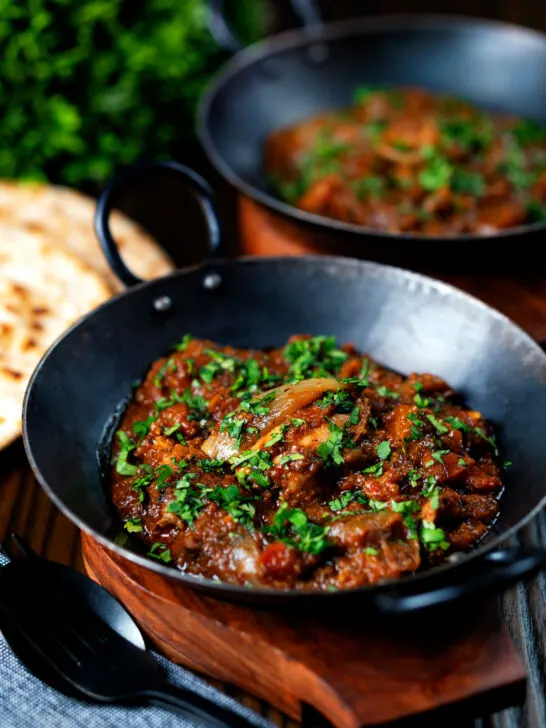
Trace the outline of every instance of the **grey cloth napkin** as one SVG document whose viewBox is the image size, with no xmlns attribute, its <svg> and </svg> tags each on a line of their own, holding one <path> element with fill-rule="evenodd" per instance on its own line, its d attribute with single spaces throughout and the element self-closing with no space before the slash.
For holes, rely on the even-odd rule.
<svg viewBox="0 0 546 728">
<path fill-rule="evenodd" d="M 17 659 L 0 633 L 0 728 L 118 728 L 122 726 L 133 728 L 203 728 L 204 723 L 179 716 L 157 707 L 137 707 L 133 708 L 91 704 L 63 695 L 34 677 Z M 274 728 L 270 722 L 211 686 L 191 672 L 171 663 L 160 655 L 154 655 L 165 669 L 171 682 L 176 685 L 182 686 L 210 699 L 216 703 L 231 708 L 251 721 L 256 728 Z M 7 562 L 0 553 L 0 567 Z"/>
</svg>

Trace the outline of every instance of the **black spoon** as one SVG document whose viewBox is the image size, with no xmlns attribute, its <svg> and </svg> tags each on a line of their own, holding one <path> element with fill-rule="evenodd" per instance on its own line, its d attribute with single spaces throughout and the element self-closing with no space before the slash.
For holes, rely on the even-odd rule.
<svg viewBox="0 0 546 728">
<path fill-rule="evenodd" d="M 11 540 L 15 547 L 5 544 L 1 550 L 10 562 L 0 570 L 0 627 L 6 640 L 21 662 L 41 680 L 68 695 L 106 703 L 133 704 L 154 704 L 185 716 L 199 719 L 207 725 L 217 728 L 247 728 L 253 724 L 236 713 L 184 688 L 169 684 L 161 667 L 146 648 L 141 632 L 131 616 L 112 595 L 85 575 L 60 564 L 40 558 L 18 537 L 12 535 Z"/>
</svg>

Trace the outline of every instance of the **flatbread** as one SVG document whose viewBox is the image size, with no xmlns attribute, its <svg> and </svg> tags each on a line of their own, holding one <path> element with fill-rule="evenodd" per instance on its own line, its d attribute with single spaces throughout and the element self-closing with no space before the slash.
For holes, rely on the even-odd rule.
<svg viewBox="0 0 546 728">
<path fill-rule="evenodd" d="M 101 274 L 81 261 L 77 256 L 61 248 L 45 242 L 42 236 L 2 224 L 0 228 L 0 449 L 18 437 L 21 431 L 21 411 L 25 389 L 31 374 L 48 346 L 74 321 L 111 296 L 111 290 Z"/>
<path fill-rule="evenodd" d="M 12 227 L 37 235 L 42 240 L 77 255 L 82 261 L 102 275 L 113 292 L 122 290 L 123 286 L 111 272 L 95 235 L 93 222 L 95 207 L 94 200 L 72 189 L 42 184 L 16 182 L 5 180 L 0 182 L 0 237 L 5 226 Z M 172 261 L 162 248 L 135 223 L 115 210 L 110 217 L 112 233 L 118 244 L 123 260 L 135 274 L 145 279 L 159 277 L 172 271 L 174 267 Z"/>
</svg>

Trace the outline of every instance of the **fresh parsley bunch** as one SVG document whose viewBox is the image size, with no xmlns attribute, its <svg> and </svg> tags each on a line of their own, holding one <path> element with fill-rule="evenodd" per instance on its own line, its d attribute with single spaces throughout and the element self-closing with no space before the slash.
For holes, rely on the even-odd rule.
<svg viewBox="0 0 546 728">
<path fill-rule="evenodd" d="M 179 148 L 193 133 L 193 118 L 196 104 L 206 82 L 224 58 L 208 31 L 206 21 L 206 0 L 139 0 L 0 0 L 0 177 L 43 179 L 79 186 L 85 181 L 99 184 L 110 177 L 116 166 L 129 164 L 141 156 L 176 155 Z M 232 8 L 233 22 L 239 34 L 249 40 L 260 37 L 265 0 L 237 0 L 225 5 Z"/>
</svg>

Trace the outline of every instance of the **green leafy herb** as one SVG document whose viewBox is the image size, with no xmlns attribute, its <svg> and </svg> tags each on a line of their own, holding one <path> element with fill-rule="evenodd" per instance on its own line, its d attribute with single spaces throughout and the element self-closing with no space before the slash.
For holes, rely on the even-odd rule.
<svg viewBox="0 0 546 728">
<path fill-rule="evenodd" d="M 159 467 L 156 471 L 156 480 L 155 484 L 157 489 L 160 490 L 166 486 L 166 482 L 173 473 L 173 469 L 168 465 L 164 464 Z"/>
<path fill-rule="evenodd" d="M 289 375 L 292 379 L 299 380 L 311 377 L 324 377 L 336 373 L 347 358 L 347 354 L 341 350 L 336 348 L 336 339 L 332 336 L 316 336 L 311 338 L 293 341 L 283 350 L 283 356 L 289 364 Z"/>
<path fill-rule="evenodd" d="M 462 457 L 460 457 L 457 462 L 457 464 L 461 467 L 462 467 L 466 466 L 466 462 L 464 458 Z"/>
<path fill-rule="evenodd" d="M 377 393 L 382 397 L 389 397 L 395 399 L 400 399 L 400 394 L 390 389 L 384 385 L 379 385 L 375 387 Z"/>
<path fill-rule="evenodd" d="M 153 472 L 148 472 L 136 479 L 132 484 L 132 489 L 139 493 L 139 502 L 142 503 L 144 502 L 146 495 L 146 490 L 148 486 L 150 486 L 153 481 Z"/>
<path fill-rule="evenodd" d="M 375 556 L 379 555 L 380 552 L 377 548 L 368 546 L 364 548 L 364 554 L 368 556 Z"/>
<path fill-rule="evenodd" d="M 406 417 L 412 424 L 410 428 L 411 435 L 412 435 L 411 439 L 417 440 L 422 437 L 422 429 L 424 428 L 425 424 L 416 414 L 412 413 L 407 413 Z"/>
<path fill-rule="evenodd" d="M 468 433 L 473 432 L 473 428 L 458 418 L 449 416 L 443 418 L 445 422 L 446 422 L 450 425 L 452 429 L 459 430 Z"/>
<path fill-rule="evenodd" d="M 434 415 L 430 414 L 426 414 L 425 416 L 427 420 L 431 423 L 440 434 L 446 434 L 450 429 L 437 419 Z"/>
<path fill-rule="evenodd" d="M 129 533 L 139 533 L 143 531 L 142 521 L 141 518 L 136 518 L 134 519 L 128 519 L 124 524 L 124 529 Z"/>
<path fill-rule="evenodd" d="M 140 421 L 138 420 L 133 422 L 132 427 L 133 432 L 142 440 L 149 433 L 151 425 L 155 421 L 155 417 L 149 416 L 146 420 Z"/>
<path fill-rule="evenodd" d="M 293 426 L 297 428 L 298 428 L 306 424 L 306 422 L 304 419 L 292 418 L 290 421 Z"/>
<path fill-rule="evenodd" d="M 429 498 L 437 484 L 437 478 L 431 475 L 427 477 L 427 478 L 424 484 L 421 492 L 424 497 Z"/>
<path fill-rule="evenodd" d="M 485 193 L 486 185 L 483 175 L 477 172 L 473 172 L 462 168 L 455 168 L 452 179 L 451 186 L 452 190 L 457 193 L 463 193 L 472 195 L 476 197 L 481 197 Z"/>
<path fill-rule="evenodd" d="M 489 118 L 481 117 L 471 119 L 464 117 L 450 119 L 443 122 L 441 126 L 441 130 L 444 137 L 447 141 L 456 144 L 466 150 L 472 150 L 479 151 L 484 149 L 491 145 L 494 135 L 494 130 Z"/>
<path fill-rule="evenodd" d="M 362 470 L 362 474 L 368 474 L 372 475 L 376 477 L 380 477 L 383 473 L 383 462 L 379 462 L 372 465 L 368 466 Z"/>
<path fill-rule="evenodd" d="M 357 498 L 358 493 L 355 491 L 344 491 L 340 496 L 329 501 L 328 505 L 330 509 L 336 512 L 342 511 L 346 507 Z"/>
<path fill-rule="evenodd" d="M 496 442 L 494 436 L 488 437 L 482 429 L 478 427 L 476 427 L 474 431 L 478 436 L 484 440 L 492 447 L 495 452 L 497 452 L 497 447 Z"/>
<path fill-rule="evenodd" d="M 172 555 L 170 550 L 163 544 L 159 542 L 155 542 L 147 553 L 147 555 L 153 558 L 164 562 L 165 563 L 170 563 L 172 560 Z"/>
<path fill-rule="evenodd" d="M 441 528 L 437 528 L 434 523 L 425 521 L 423 521 L 420 536 L 421 541 L 426 549 L 430 551 L 438 549 L 447 550 L 450 546 L 449 542 L 447 542 L 445 533 Z"/>
<path fill-rule="evenodd" d="M 137 466 L 129 463 L 127 459 L 131 451 L 137 448 L 135 444 L 126 433 L 120 430 L 116 433 L 120 443 L 119 453 L 116 462 L 116 472 L 121 475 L 130 477 L 136 475 L 138 470 Z"/>
<path fill-rule="evenodd" d="M 360 419 L 360 408 L 356 405 L 351 411 L 351 413 L 349 419 L 349 423 L 354 426 L 357 425 Z"/>
<path fill-rule="evenodd" d="M 267 415 L 270 410 L 269 404 L 276 396 L 274 392 L 270 392 L 259 399 L 242 402 L 241 407 L 244 410 L 250 413 L 261 416 Z"/>
<path fill-rule="evenodd" d="M 167 511 L 176 515 L 191 527 L 196 519 L 205 507 L 202 489 L 192 481 L 198 476 L 194 473 L 186 473 L 176 482 L 174 492 L 174 500 L 169 503 L 167 507 Z"/>
<path fill-rule="evenodd" d="M 280 459 L 278 464 L 283 465 L 290 462 L 299 461 L 304 459 L 304 455 L 300 453 L 291 453 L 283 455 Z"/>
<path fill-rule="evenodd" d="M 220 432 L 227 431 L 229 436 L 236 440 L 237 448 L 240 448 L 245 427 L 246 429 L 247 423 L 245 419 L 235 419 L 235 413 L 230 413 L 223 418 L 220 428 Z"/>
<path fill-rule="evenodd" d="M 408 476 L 408 481 L 412 488 L 415 488 L 419 486 L 419 482 L 422 478 L 423 476 L 418 471 L 414 470 L 410 470 L 408 473 L 407 478 Z"/>
<path fill-rule="evenodd" d="M 327 540 L 327 528 L 310 522 L 305 512 L 300 509 L 289 509 L 286 503 L 283 503 L 275 515 L 271 526 L 266 530 L 276 538 L 304 552 L 319 554 L 330 546 Z"/>
<path fill-rule="evenodd" d="M 186 350 L 192 338 L 191 334 L 187 333 L 185 333 L 180 342 L 175 345 L 175 349 L 180 352 L 182 352 Z"/>
<path fill-rule="evenodd" d="M 386 460 L 390 457 L 391 451 L 391 446 L 389 441 L 385 440 L 378 444 L 376 448 L 377 455 L 382 461 Z"/>
<path fill-rule="evenodd" d="M 273 445 L 276 445 L 284 440 L 284 436 L 289 426 L 285 423 L 279 427 L 279 429 L 271 433 L 269 440 L 265 443 L 265 447 L 273 447 Z"/>
<path fill-rule="evenodd" d="M 341 465 L 345 462 L 342 453 L 344 442 L 344 431 L 333 422 L 329 422 L 329 430 L 330 434 L 329 438 L 318 446 L 317 451 L 327 465 Z"/>
<path fill-rule="evenodd" d="M 522 120 L 509 131 L 518 144 L 525 146 L 537 143 L 542 143 L 546 142 L 546 129 L 535 122 L 530 120 Z"/>
<path fill-rule="evenodd" d="M 163 380 L 167 372 L 176 372 L 176 364 L 173 358 L 169 358 L 163 365 L 159 370 L 153 381 L 154 385 L 158 387 L 162 386 Z"/>
<path fill-rule="evenodd" d="M 255 512 L 254 497 L 248 496 L 243 496 L 235 485 L 230 485 L 226 487 L 218 486 L 209 493 L 209 498 L 224 510 L 237 522 L 248 528 L 252 528 Z"/>
<path fill-rule="evenodd" d="M 432 453 L 432 458 L 439 463 L 442 464 L 444 455 L 450 454 L 450 450 L 446 449 L 440 449 Z"/>
<path fill-rule="evenodd" d="M 434 192 L 442 188 L 449 186 L 453 172 L 453 167 L 445 157 L 433 147 L 427 147 L 423 149 L 422 154 L 426 164 L 422 171 L 419 174 L 419 182 L 422 188 L 429 192 Z"/>
<path fill-rule="evenodd" d="M 385 180 L 381 177 L 370 175 L 368 177 L 354 181 L 352 185 L 353 190 L 358 199 L 362 200 L 368 197 L 374 197 L 378 198 L 381 197 L 385 190 L 386 186 Z"/>
<path fill-rule="evenodd" d="M 330 391 L 326 393 L 324 397 L 317 401 L 317 405 L 322 408 L 333 406 L 337 412 L 350 412 L 353 408 L 353 398 L 349 393 L 343 390 L 339 390 L 337 391 Z"/>
<path fill-rule="evenodd" d="M 223 470 L 226 464 L 224 460 L 218 459 L 200 459 L 196 461 L 196 465 L 204 471 L 202 472 L 208 473 L 215 472 L 219 470 Z"/>
<path fill-rule="evenodd" d="M 503 468 L 506 469 L 511 468 L 513 464 L 512 461 L 511 461 L 508 460 L 503 463 Z"/>
<path fill-rule="evenodd" d="M 175 424 L 170 427 L 164 428 L 163 433 L 164 435 L 169 436 L 173 434 L 179 430 L 181 426 L 181 423 L 176 423 L 178 424 Z"/>
</svg>

